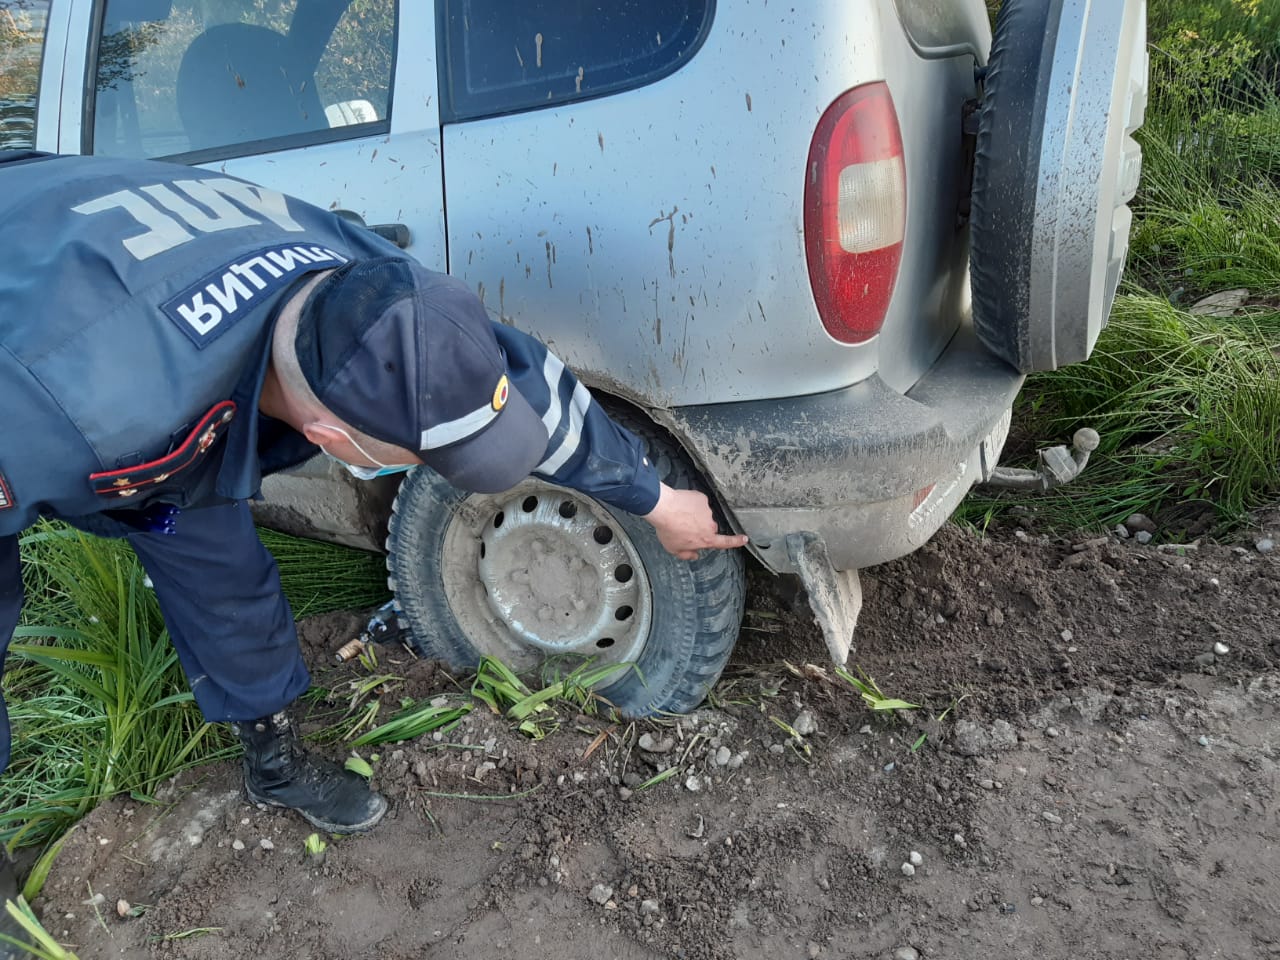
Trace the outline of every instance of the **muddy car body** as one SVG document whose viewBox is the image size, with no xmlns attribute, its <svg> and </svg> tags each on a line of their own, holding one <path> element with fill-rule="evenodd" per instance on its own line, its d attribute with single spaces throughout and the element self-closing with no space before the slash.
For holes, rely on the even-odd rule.
<svg viewBox="0 0 1280 960">
<path fill-rule="evenodd" d="M 967 491 L 994 471 L 1025 373 L 1085 359 L 1107 314 L 1123 259 L 1140 158 L 1131 138 L 1145 104 L 1144 3 L 1008 0 L 995 46 L 982 0 L 813 0 L 787 8 L 749 0 L 671 0 L 606 4 L 462 0 L 234 4 L 209 0 L 56 0 L 50 5 L 34 145 L 52 151 L 164 157 L 221 170 L 361 219 L 420 259 L 470 282 L 495 317 L 544 339 L 627 425 L 645 435 L 669 482 L 705 488 L 758 561 L 775 573 L 801 576 L 835 659 L 845 658 L 860 602 L 856 570 L 904 555 L 936 531 Z M 466 497 L 420 469 L 399 490 L 389 545 L 393 584 L 418 646 L 463 668 L 487 652 L 529 669 L 565 655 L 641 666 L 602 691 L 629 713 L 690 709 L 707 693 L 732 649 L 744 602 L 742 558 L 724 553 L 683 564 L 664 555 L 645 524 L 533 479 L 505 497 Z M 356 542 L 383 517 L 362 500 L 334 520 L 335 503 L 352 494 L 329 472 L 315 468 L 277 484 L 321 532 Z"/>
</svg>

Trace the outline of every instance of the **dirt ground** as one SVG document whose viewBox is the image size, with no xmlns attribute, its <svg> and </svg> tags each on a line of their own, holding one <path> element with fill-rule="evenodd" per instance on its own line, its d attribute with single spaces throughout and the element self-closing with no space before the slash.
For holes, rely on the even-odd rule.
<svg viewBox="0 0 1280 960">
<path fill-rule="evenodd" d="M 818 631 L 761 577 L 753 580 L 746 629 L 713 707 L 677 722 L 615 725 L 584 715 L 535 743 L 479 709 L 448 735 L 381 749 L 373 780 L 393 803 L 385 822 L 370 835 L 331 841 L 321 860 L 302 853 L 309 828 L 296 816 L 258 809 L 240 800 L 238 770 L 228 763 L 183 776 L 151 807 L 123 798 L 102 806 L 73 832 L 36 907 L 49 929 L 85 958 L 489 958 L 510 955 L 574 958 L 1120 958 L 1178 960 L 1280 956 L 1280 633 L 1280 558 L 1256 548 L 1257 529 L 1239 544 L 1172 550 L 1113 536 L 1071 542 L 1010 529 L 979 536 L 950 527 L 914 556 L 865 573 L 866 603 L 852 659 L 888 693 L 926 705 L 909 720 L 873 715 L 845 682 L 826 676 Z M 328 667 L 332 649 L 357 630 L 361 619 L 343 614 L 304 623 L 304 641 L 321 683 L 337 687 L 359 674 L 358 666 Z M 427 663 L 396 663 L 410 695 L 457 689 Z M 644 790 L 637 786 L 675 763 L 681 772 Z M 118 917 L 118 899 L 138 908 L 139 917 Z M 774 717 L 805 736 L 796 742 Z"/>
</svg>

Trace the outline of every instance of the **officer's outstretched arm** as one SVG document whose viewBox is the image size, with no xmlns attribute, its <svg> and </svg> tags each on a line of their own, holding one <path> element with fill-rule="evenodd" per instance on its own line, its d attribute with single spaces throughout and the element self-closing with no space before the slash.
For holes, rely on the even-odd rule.
<svg viewBox="0 0 1280 960">
<path fill-rule="evenodd" d="M 511 382 L 541 417 L 549 435 L 545 457 L 534 469 L 535 475 L 584 493 L 650 521 L 665 549 L 683 559 L 693 559 L 700 549 L 738 548 L 746 543 L 747 537 L 720 535 L 709 502 L 701 492 L 675 489 L 661 483 L 640 439 L 612 420 L 560 359 L 534 338 L 510 327 L 494 323 L 494 332 L 505 353 Z"/>
</svg>

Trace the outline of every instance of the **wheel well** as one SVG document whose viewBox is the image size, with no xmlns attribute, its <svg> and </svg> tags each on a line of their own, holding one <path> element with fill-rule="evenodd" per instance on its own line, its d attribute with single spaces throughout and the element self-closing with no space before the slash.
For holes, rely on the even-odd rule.
<svg viewBox="0 0 1280 960">
<path fill-rule="evenodd" d="M 698 485 L 710 498 L 718 519 L 734 532 L 742 532 L 734 520 L 732 511 L 728 507 L 717 484 L 697 451 L 649 410 L 632 401 L 592 387 L 592 396 L 609 415 L 624 426 L 647 439 L 655 437 L 681 452 L 692 464 L 697 474 Z M 643 429 L 637 429 L 642 423 Z"/>
</svg>

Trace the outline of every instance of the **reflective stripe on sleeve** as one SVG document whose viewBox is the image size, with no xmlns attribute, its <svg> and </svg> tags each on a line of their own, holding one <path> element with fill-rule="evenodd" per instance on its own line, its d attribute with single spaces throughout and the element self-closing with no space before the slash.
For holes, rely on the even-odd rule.
<svg viewBox="0 0 1280 960">
<path fill-rule="evenodd" d="M 569 414 L 570 420 L 567 434 L 555 452 L 535 468 L 535 472 L 551 476 L 568 461 L 577 450 L 581 441 L 581 428 L 587 411 L 592 401 L 591 394 L 585 385 L 578 383 L 571 399 Z"/>
<path fill-rule="evenodd" d="M 542 421 L 547 431 L 549 437 L 553 436 L 561 418 L 561 403 L 559 391 L 559 385 L 565 368 L 563 362 L 548 350 L 545 356 L 543 367 L 543 375 L 549 391 L 549 403 L 548 408 L 542 417 Z"/>
</svg>

